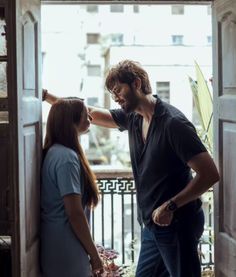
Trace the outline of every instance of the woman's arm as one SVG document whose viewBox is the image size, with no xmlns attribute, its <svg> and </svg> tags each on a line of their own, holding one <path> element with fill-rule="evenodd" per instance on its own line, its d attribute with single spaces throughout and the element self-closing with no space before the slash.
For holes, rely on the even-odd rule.
<svg viewBox="0 0 236 277">
<path fill-rule="evenodd" d="M 92 239 L 88 223 L 84 213 L 83 206 L 82 208 L 81 196 L 77 194 L 70 194 L 63 197 L 65 208 L 66 213 L 68 217 L 73 230 L 80 241 L 84 247 L 90 258 L 91 267 L 94 272 L 96 271 L 103 272 L 103 264 L 100 258 L 96 247 Z"/>
</svg>

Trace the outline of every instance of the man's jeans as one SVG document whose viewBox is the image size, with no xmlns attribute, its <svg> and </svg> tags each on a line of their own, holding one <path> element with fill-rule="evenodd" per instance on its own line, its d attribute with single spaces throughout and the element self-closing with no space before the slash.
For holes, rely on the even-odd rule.
<svg viewBox="0 0 236 277">
<path fill-rule="evenodd" d="M 204 215 L 202 209 L 198 213 L 176 220 L 174 220 L 170 226 L 164 227 L 154 225 L 148 228 L 144 227 L 142 234 L 142 238 L 140 254 L 136 273 L 136 277 L 200 277 L 201 275 L 200 263 L 197 249 L 199 240 L 203 232 L 204 226 Z"/>
</svg>

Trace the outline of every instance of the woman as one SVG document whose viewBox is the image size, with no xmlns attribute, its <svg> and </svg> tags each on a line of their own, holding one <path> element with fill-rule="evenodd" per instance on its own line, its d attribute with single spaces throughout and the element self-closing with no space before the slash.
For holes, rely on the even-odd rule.
<svg viewBox="0 0 236 277">
<path fill-rule="evenodd" d="M 43 277 L 89 277 L 94 273 L 103 272 L 103 265 L 91 236 L 88 223 L 86 216 L 86 211 L 96 206 L 99 200 L 98 191 L 93 174 L 79 142 L 79 135 L 88 131 L 90 124 L 91 117 L 82 100 L 76 98 L 59 100 L 52 106 L 48 117 L 46 134 L 44 146 L 44 158 L 42 170 L 41 201 L 41 261 Z"/>
</svg>

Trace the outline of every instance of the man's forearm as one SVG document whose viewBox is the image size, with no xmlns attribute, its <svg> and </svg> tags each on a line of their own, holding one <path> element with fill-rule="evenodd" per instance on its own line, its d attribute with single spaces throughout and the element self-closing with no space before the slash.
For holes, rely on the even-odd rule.
<svg viewBox="0 0 236 277">
<path fill-rule="evenodd" d="M 89 111 L 89 112 L 92 117 L 92 121 L 91 123 L 96 125 L 108 128 L 119 128 L 113 119 L 111 114 L 108 109 L 95 107 L 90 106 L 88 107 Z"/>
<path fill-rule="evenodd" d="M 213 180 L 203 176 L 196 174 L 196 175 L 189 183 L 184 189 L 171 199 L 177 204 L 177 206 L 178 208 L 198 198 L 218 181 L 218 179 Z"/>
<path fill-rule="evenodd" d="M 214 183 L 218 181 L 218 178 L 210 178 L 208 177 L 209 176 L 196 174 L 196 175 L 188 184 L 185 188 L 176 195 L 170 199 L 173 201 L 177 208 L 179 208 L 192 201 L 196 199 L 200 196 L 211 187 Z M 171 222 L 173 218 L 173 211 L 168 209 L 168 205 L 170 205 L 170 201 L 168 201 L 164 203 L 159 207 L 153 211 L 152 216 L 152 220 L 153 220 L 155 224 L 157 224 L 161 226 L 168 226 Z"/>
<path fill-rule="evenodd" d="M 49 92 L 47 91 L 49 90 L 43 89 L 43 100 L 44 100 L 50 104 L 52 105 L 53 104 L 60 98 L 54 95 Z"/>
<path fill-rule="evenodd" d="M 177 204 L 177 207 L 180 207 L 196 199 L 205 192 L 218 181 L 220 177 L 217 169 L 213 160 L 210 155 L 206 152 L 203 152 L 195 156 L 188 162 L 188 166 L 193 169 L 196 173 L 195 177 L 190 181 L 184 189 L 171 199 Z"/>
<path fill-rule="evenodd" d="M 116 124 L 111 115 L 108 109 L 101 108 L 90 106 L 88 106 L 88 108 L 89 112 L 92 117 L 92 121 L 91 123 L 96 125 L 108 128 L 118 128 L 117 124 Z M 43 89 L 43 100 L 44 100 L 50 104 L 52 105 L 53 104 L 60 98 L 52 94 L 47 90 L 45 89 Z"/>
</svg>

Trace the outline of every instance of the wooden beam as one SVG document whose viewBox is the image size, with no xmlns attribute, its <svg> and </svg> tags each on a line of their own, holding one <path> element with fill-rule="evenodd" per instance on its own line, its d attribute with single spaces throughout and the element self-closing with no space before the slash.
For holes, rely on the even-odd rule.
<svg viewBox="0 0 236 277">
<path fill-rule="evenodd" d="M 213 2 L 215 0 L 197 0 L 199 1 L 193 0 L 146 0 L 140 1 L 142 0 L 96 0 L 98 1 L 90 0 L 85 1 L 81 0 L 41 0 L 41 3 L 44 4 L 192 4 L 198 4 L 202 5 L 205 4 L 209 4 Z"/>
</svg>

